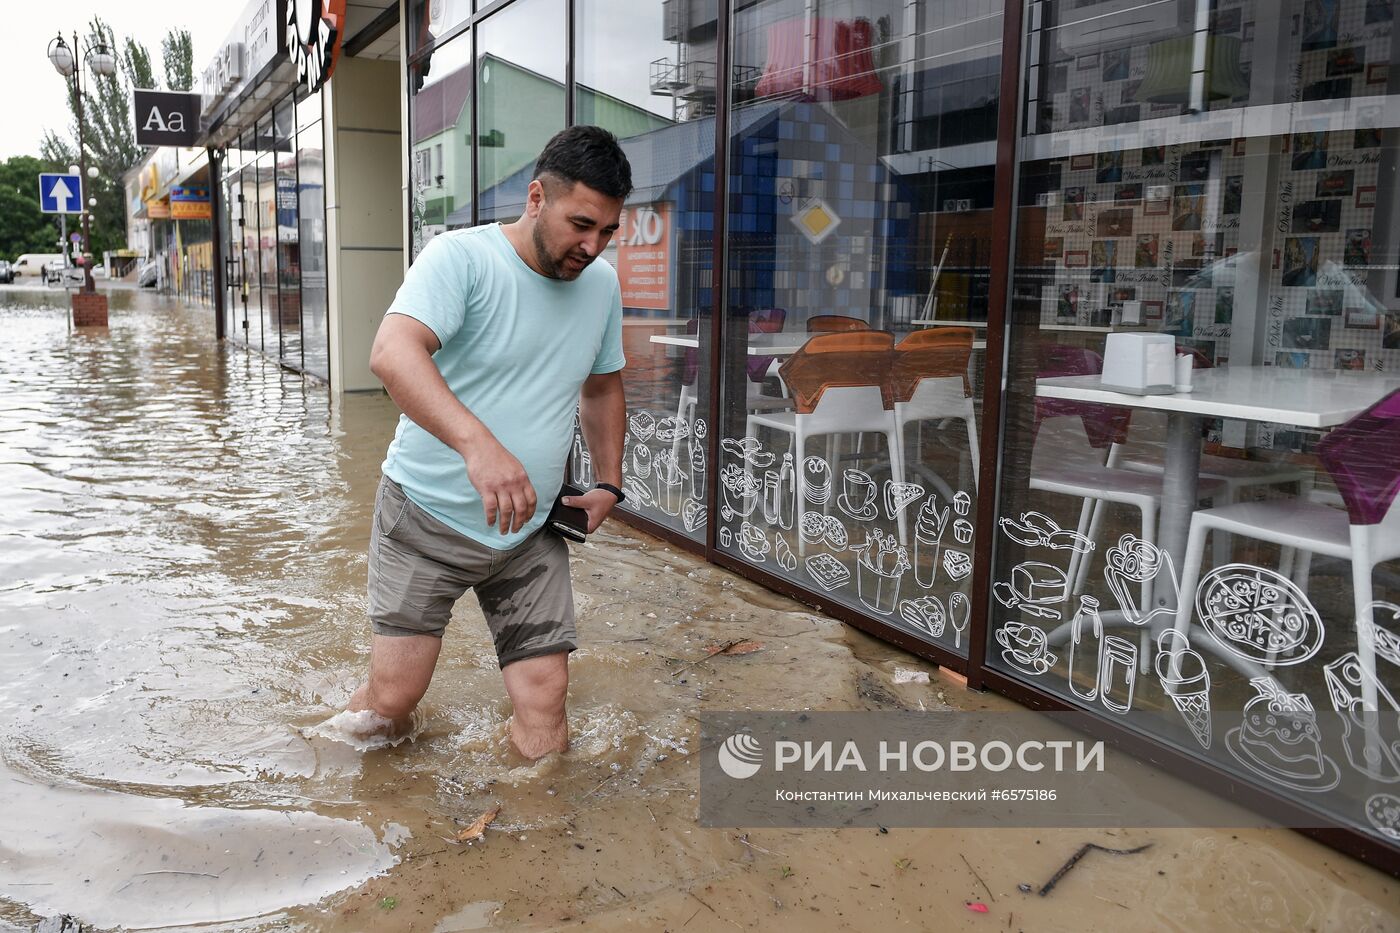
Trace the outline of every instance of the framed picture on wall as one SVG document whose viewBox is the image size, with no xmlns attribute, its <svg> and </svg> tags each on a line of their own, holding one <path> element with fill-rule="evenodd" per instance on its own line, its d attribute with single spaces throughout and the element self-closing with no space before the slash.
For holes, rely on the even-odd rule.
<svg viewBox="0 0 1400 933">
<path fill-rule="evenodd" d="M 1365 362 L 1366 353 L 1364 349 L 1345 348 L 1334 350 L 1334 368 L 1341 370 L 1354 371 L 1364 371 L 1366 367 Z"/>
<path fill-rule="evenodd" d="M 1383 85 L 1387 83 L 1389 78 L 1389 63 L 1372 63 L 1366 67 L 1366 82 L 1368 85 L 1375 84 Z"/>
<path fill-rule="evenodd" d="M 1154 268 L 1158 265 L 1159 247 L 1159 234 L 1139 234 L 1136 238 L 1134 260 L 1134 268 Z"/>
<path fill-rule="evenodd" d="M 1371 228 L 1354 228 L 1347 230 L 1344 246 L 1343 265 L 1347 267 L 1362 267 L 1369 266 L 1371 261 Z"/>
<path fill-rule="evenodd" d="M 1069 118 L 1070 123 L 1085 122 L 1090 119 L 1090 110 L 1091 96 L 1088 88 L 1076 88 L 1071 92 Z"/>
<path fill-rule="evenodd" d="M 1382 340 L 1382 349 L 1400 349 L 1400 311 L 1387 311 L 1385 315 Z"/>
<path fill-rule="evenodd" d="M 1369 186 L 1357 186 L 1354 203 L 1357 208 L 1374 208 L 1376 205 L 1376 186 L 1373 185 Z"/>
<path fill-rule="evenodd" d="M 1328 51 L 1326 58 L 1326 76 L 1330 78 L 1358 74 L 1365 69 L 1365 46 L 1349 46 Z"/>
<path fill-rule="evenodd" d="M 1126 80 L 1129 76 L 1130 49 L 1124 48 L 1104 52 L 1102 58 L 1102 80 L 1106 82 Z"/>
<path fill-rule="evenodd" d="M 1393 21 L 1394 9 L 1393 0 L 1366 0 L 1365 15 L 1364 21 L 1368 26 L 1374 23 L 1389 22 Z"/>
<path fill-rule="evenodd" d="M 1288 237 L 1285 241 L 1282 260 L 1282 285 L 1288 287 L 1315 287 L 1319 261 L 1319 237 Z"/>
<path fill-rule="evenodd" d="M 1240 214 L 1242 204 L 1243 182 L 1243 175 L 1235 175 L 1226 177 L 1222 202 L 1222 214 L 1227 216 Z"/>
<path fill-rule="evenodd" d="M 1309 315 L 1336 316 L 1341 314 L 1344 292 L 1338 289 L 1315 289 L 1309 291 L 1306 299 L 1305 313 Z"/>
<path fill-rule="evenodd" d="M 1320 173 L 1317 179 L 1315 196 L 1319 198 L 1330 198 L 1351 196 L 1353 192 L 1354 170 L 1339 170 Z"/>
<path fill-rule="evenodd" d="M 1339 232 L 1341 220 L 1341 201 L 1332 199 L 1307 201 L 1293 207 L 1291 232 L 1303 233 Z"/>
<path fill-rule="evenodd" d="M 1082 71 L 1092 70 L 1100 67 L 1100 55 L 1097 51 L 1090 54 L 1078 57 L 1075 70 Z"/>
<path fill-rule="evenodd" d="M 1166 198 L 1156 199 L 1150 198 L 1144 202 L 1144 216 L 1160 216 L 1169 214 L 1171 201 Z"/>
<path fill-rule="evenodd" d="M 1115 190 L 1114 199 L 1118 203 L 1131 202 L 1136 202 L 1142 200 L 1143 186 L 1141 183 L 1128 184 L 1118 185 Z"/>
<path fill-rule="evenodd" d="M 1046 260 L 1059 259 L 1063 253 L 1063 237 L 1053 237 L 1051 238 L 1046 238 L 1044 242 L 1043 255 Z"/>
<path fill-rule="evenodd" d="M 1119 208 L 1100 212 L 1097 217 L 1096 232 L 1099 237 L 1118 237 L 1130 235 L 1133 231 L 1133 211 L 1129 208 Z"/>
<path fill-rule="evenodd" d="M 1348 329 L 1369 330 L 1380 330 L 1382 317 L 1381 313 L 1375 310 L 1367 308 L 1347 308 L 1344 312 L 1344 327 Z"/>
<path fill-rule="evenodd" d="M 1172 203 L 1172 231 L 1195 231 L 1201 229 L 1205 207 L 1204 186 L 1199 184 L 1175 186 Z"/>
<path fill-rule="evenodd" d="M 1067 268 L 1080 268 L 1088 266 L 1088 250 L 1069 250 L 1064 252 L 1064 266 Z"/>
<path fill-rule="evenodd" d="M 1081 154 L 1071 156 L 1070 161 L 1070 169 L 1074 171 L 1087 170 L 1093 169 L 1095 165 L 1094 154 Z"/>
<path fill-rule="evenodd" d="M 1164 312 L 1164 302 L 1161 300 L 1146 300 L 1142 302 L 1143 315 L 1145 320 L 1162 320 Z"/>
<path fill-rule="evenodd" d="M 1282 330 L 1282 343 L 1285 348 L 1303 350 L 1325 349 L 1330 345 L 1331 323 L 1330 319 L 1320 318 L 1296 317 L 1285 321 Z"/>
<path fill-rule="evenodd" d="M 1247 140 L 1244 138 L 1238 138 L 1233 141 L 1232 154 L 1236 157 L 1245 157 L 1247 150 Z"/>
</svg>

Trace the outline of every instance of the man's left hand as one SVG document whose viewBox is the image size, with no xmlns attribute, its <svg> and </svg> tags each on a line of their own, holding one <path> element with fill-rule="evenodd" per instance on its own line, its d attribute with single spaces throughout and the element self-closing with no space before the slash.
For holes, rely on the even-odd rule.
<svg viewBox="0 0 1400 933">
<path fill-rule="evenodd" d="M 602 523 L 616 504 L 618 500 L 612 493 L 604 489 L 595 488 L 581 496 L 565 496 L 562 500 L 565 505 L 584 509 L 588 516 L 588 533 L 592 534 Z"/>
</svg>

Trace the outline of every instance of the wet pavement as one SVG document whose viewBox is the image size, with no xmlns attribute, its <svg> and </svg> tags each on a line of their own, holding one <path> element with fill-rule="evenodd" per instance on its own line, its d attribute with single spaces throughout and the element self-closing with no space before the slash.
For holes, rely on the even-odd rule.
<svg viewBox="0 0 1400 933">
<path fill-rule="evenodd" d="M 572 556 L 583 646 L 570 664 L 573 750 L 532 766 L 509 753 L 503 727 L 509 712 L 485 627 L 472 599 L 457 607 L 416 742 L 362 753 L 317 731 L 347 700 L 366 664 L 365 554 L 375 483 L 397 410 L 382 394 L 339 399 L 256 355 L 214 343 L 212 312 L 133 291 L 113 291 L 110 330 L 70 333 L 63 293 L 5 287 L 0 292 L 0 793 L 0 929 L 30 929 L 39 918 L 68 912 L 100 928 L 445 931 L 484 929 L 823 930 L 1400 929 L 1400 885 L 1290 831 L 1045 830 L 733 831 L 697 827 L 697 713 L 709 709 L 1011 708 L 933 671 L 932 684 L 892 684 L 894 667 L 929 669 L 903 653 L 613 522 Z M 1086 860 L 1045 899 L 1017 889 L 1042 884 L 1085 841 L 1122 849 L 1152 842 L 1140 856 Z M 493 806 L 501 813 L 477 844 L 448 842 Z M 744 638 L 763 649 L 704 661 L 707 647 Z"/>
</svg>

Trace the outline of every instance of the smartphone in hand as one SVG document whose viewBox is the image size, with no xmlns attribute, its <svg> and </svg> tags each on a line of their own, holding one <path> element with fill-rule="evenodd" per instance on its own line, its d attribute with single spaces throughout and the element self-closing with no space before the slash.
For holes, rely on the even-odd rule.
<svg viewBox="0 0 1400 933">
<path fill-rule="evenodd" d="M 585 542 L 588 528 L 588 514 L 583 508 L 565 505 L 561 500 L 566 497 L 577 497 L 585 495 L 585 490 L 566 482 L 562 487 L 549 513 L 546 524 L 551 530 L 567 539 L 580 543 Z"/>
</svg>

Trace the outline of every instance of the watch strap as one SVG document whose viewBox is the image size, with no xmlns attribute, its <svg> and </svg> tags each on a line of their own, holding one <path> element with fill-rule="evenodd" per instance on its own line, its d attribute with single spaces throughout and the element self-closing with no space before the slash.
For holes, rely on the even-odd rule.
<svg viewBox="0 0 1400 933">
<path fill-rule="evenodd" d="M 625 501 L 626 497 L 622 489 L 607 483 L 600 482 L 595 484 L 594 488 L 599 489 L 603 489 L 613 494 L 619 503 Z"/>
</svg>

